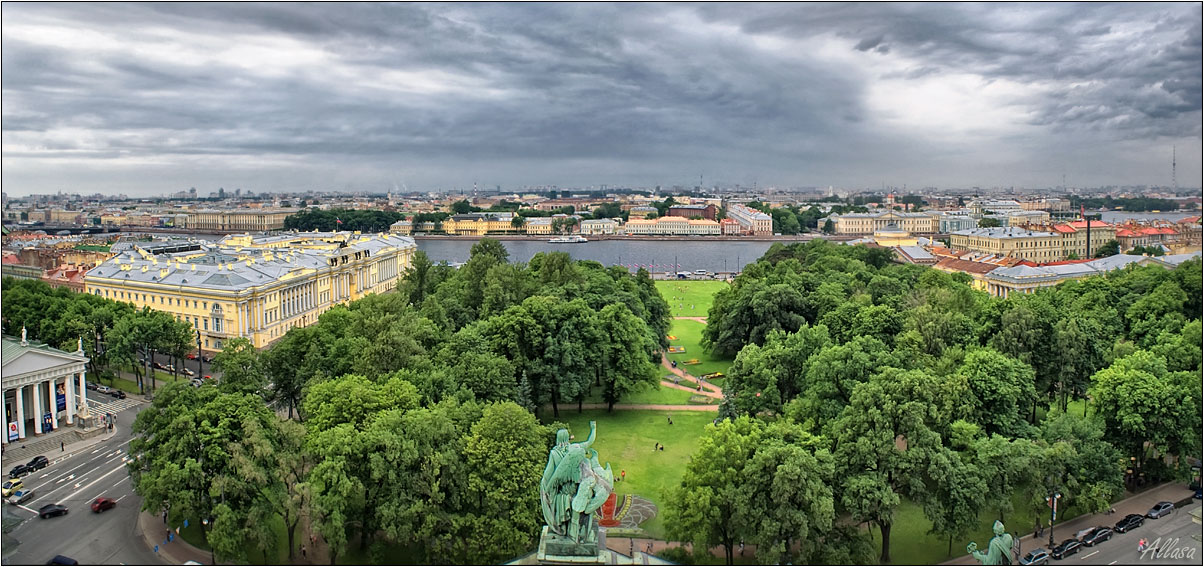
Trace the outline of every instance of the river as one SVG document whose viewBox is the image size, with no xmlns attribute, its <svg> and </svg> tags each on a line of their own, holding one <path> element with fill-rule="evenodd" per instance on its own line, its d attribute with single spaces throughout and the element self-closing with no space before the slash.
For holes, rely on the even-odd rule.
<svg viewBox="0 0 1204 567">
<path fill-rule="evenodd" d="M 1149 212 L 1103 211 L 1103 212 L 1095 211 L 1101 215 L 1100 220 L 1110 223 L 1118 223 L 1122 224 L 1128 219 L 1143 221 L 1161 220 L 1174 222 L 1192 216 L 1200 216 L 1200 211 L 1168 212 L 1161 212 L 1157 213 Z"/>
<path fill-rule="evenodd" d="M 507 248 L 512 262 L 527 262 L 538 252 L 564 251 L 577 260 L 594 260 L 606 266 L 622 265 L 634 270 L 641 266 L 657 272 L 674 271 L 674 262 L 684 271 L 705 270 L 713 272 L 733 272 L 761 257 L 773 243 L 769 241 L 719 241 L 705 242 L 669 240 L 613 240 L 568 244 L 554 244 L 539 240 L 506 240 L 501 242 Z M 417 245 L 435 262 L 465 262 L 469 259 L 470 249 L 478 240 L 417 239 Z"/>
</svg>

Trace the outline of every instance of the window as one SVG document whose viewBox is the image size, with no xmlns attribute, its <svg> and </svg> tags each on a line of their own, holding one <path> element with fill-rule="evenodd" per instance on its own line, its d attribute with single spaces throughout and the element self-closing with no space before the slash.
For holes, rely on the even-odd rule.
<svg viewBox="0 0 1204 567">
<path fill-rule="evenodd" d="M 220 349 L 222 348 L 222 341 L 220 340 L 216 340 L 215 343 L 215 348 Z"/>
<path fill-rule="evenodd" d="M 204 323 L 204 329 L 207 330 L 209 329 L 209 320 L 207 319 L 205 319 L 203 323 Z"/>
</svg>

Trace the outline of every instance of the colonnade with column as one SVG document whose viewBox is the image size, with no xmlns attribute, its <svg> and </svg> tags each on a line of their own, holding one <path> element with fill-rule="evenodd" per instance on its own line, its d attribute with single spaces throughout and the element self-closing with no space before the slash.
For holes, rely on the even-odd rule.
<svg viewBox="0 0 1204 567">
<path fill-rule="evenodd" d="M 54 376 L 41 376 L 20 378 L 13 380 L 5 379 L 3 394 L 0 398 L 0 414 L 4 419 L 5 432 L 0 437 L 0 443 L 6 444 L 26 439 L 31 432 L 27 431 L 26 420 L 33 418 L 33 435 L 45 434 L 43 417 L 49 412 L 51 429 L 58 429 L 60 425 L 59 410 L 57 406 L 57 395 L 61 387 L 65 398 L 65 407 L 62 411 L 66 425 L 74 425 L 76 416 L 88 417 L 88 404 L 86 394 L 86 371 L 80 371 Z M 16 439 L 10 441 L 10 432 L 15 422 Z"/>
</svg>

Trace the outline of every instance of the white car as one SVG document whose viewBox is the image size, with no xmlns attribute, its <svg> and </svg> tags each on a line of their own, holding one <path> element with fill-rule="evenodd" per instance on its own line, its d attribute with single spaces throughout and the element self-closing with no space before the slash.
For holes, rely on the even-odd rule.
<svg viewBox="0 0 1204 567">
<path fill-rule="evenodd" d="M 195 376 L 195 372 L 187 368 L 183 368 L 182 371 L 188 376 Z"/>
<path fill-rule="evenodd" d="M 99 385 L 95 388 L 98 393 L 107 394 L 111 392 L 111 389 L 108 387 L 103 385 Z"/>
</svg>

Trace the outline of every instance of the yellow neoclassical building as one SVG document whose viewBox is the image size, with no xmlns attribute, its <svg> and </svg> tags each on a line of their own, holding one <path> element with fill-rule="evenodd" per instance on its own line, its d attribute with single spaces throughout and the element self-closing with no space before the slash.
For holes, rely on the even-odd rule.
<svg viewBox="0 0 1204 567">
<path fill-rule="evenodd" d="M 231 235 L 214 245 L 196 244 L 150 249 L 134 245 L 89 271 L 85 278 L 85 293 L 170 313 L 177 319 L 189 322 L 200 335 L 203 350 L 218 351 L 232 338 L 247 337 L 257 348 L 268 345 L 292 328 L 311 324 L 326 310 L 370 294 L 392 290 L 411 263 L 416 246 L 412 238 L 390 234 L 328 233 L 310 232 L 267 236 Z"/>
<path fill-rule="evenodd" d="M 238 210 L 201 210 L 187 213 L 186 228 L 196 230 L 265 231 L 283 229 L 285 220 L 289 215 L 296 214 L 295 210 L 242 209 Z"/>
</svg>

